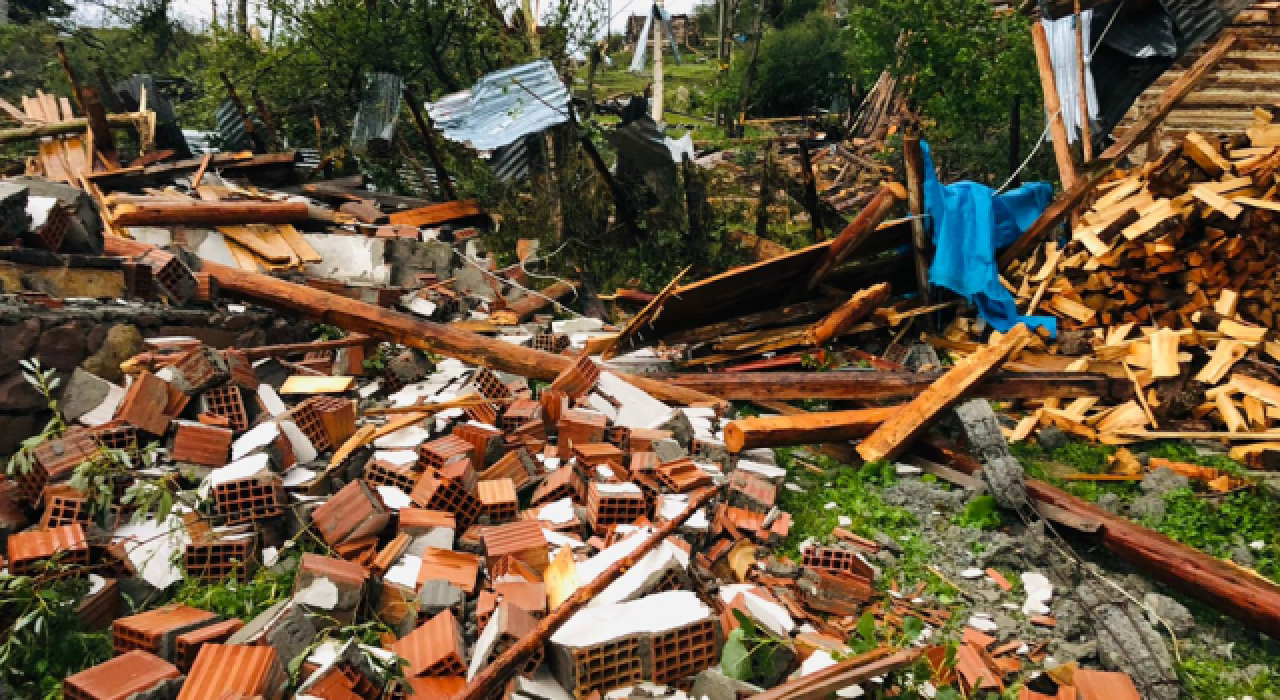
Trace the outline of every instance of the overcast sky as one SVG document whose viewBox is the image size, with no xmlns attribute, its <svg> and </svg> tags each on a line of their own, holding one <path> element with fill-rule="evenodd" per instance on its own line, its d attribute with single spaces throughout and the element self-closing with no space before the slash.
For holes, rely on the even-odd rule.
<svg viewBox="0 0 1280 700">
<path fill-rule="evenodd" d="M 174 0 L 172 10 L 177 17 L 189 25 L 200 26 L 206 24 L 211 18 L 213 0 Z M 627 16 L 636 13 L 642 13 L 651 0 L 612 0 L 612 25 L 615 31 L 624 29 Z M 77 18 L 85 22 L 96 23 L 103 14 L 99 6 L 89 3 L 78 2 Z M 693 7 L 713 0 L 666 0 L 665 5 L 668 12 L 678 14 L 691 12 Z M 226 12 L 229 3 L 225 0 L 217 0 L 220 14 Z M 265 3 L 250 0 L 251 12 L 256 8 L 265 7 Z M 544 5 L 549 0 L 543 0 Z"/>
</svg>

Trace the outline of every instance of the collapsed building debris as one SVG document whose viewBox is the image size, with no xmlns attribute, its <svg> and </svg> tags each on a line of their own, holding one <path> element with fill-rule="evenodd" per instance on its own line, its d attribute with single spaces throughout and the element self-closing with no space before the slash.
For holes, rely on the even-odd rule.
<svg viewBox="0 0 1280 700">
<path fill-rule="evenodd" d="M 573 100 L 550 60 L 489 73 L 473 87 L 426 104 L 427 120 L 401 76 L 370 75 L 352 134 L 353 150 L 372 156 L 391 149 L 403 95 L 431 157 L 442 202 L 372 191 L 360 177 L 302 181 L 263 108 L 251 115 L 224 74 L 229 99 L 216 114 L 229 146 L 277 153 L 155 151 L 153 141 L 180 133 L 172 106 L 148 99 L 149 75 L 116 87 L 131 113 L 109 114 L 70 76 L 86 118 L 45 92 L 23 102 L 23 126 L 0 130 L 0 142 L 36 141 L 26 177 L 0 180 L 0 453 L 16 454 L 0 492 L 6 573 L 45 585 L 82 580 L 76 608 L 89 626 L 109 630 L 112 658 L 60 680 L 67 697 L 555 698 L 896 696 L 1020 691 L 1019 698 L 1173 698 L 1178 682 L 1161 630 L 1170 624 L 1072 554 L 1069 542 L 1099 543 L 1137 570 L 1265 634 L 1280 635 L 1280 589 L 1272 581 L 1024 474 L 1009 444 L 1063 434 L 1118 447 L 1164 438 L 1225 440 L 1250 467 L 1273 467 L 1280 447 L 1274 266 L 1280 133 L 1268 108 L 1242 134 L 1185 133 L 1167 153 L 1131 169 L 1115 160 L 1086 177 L 1059 151 L 1067 191 L 986 265 L 1021 315 L 1052 314 L 1058 333 L 991 317 L 985 303 L 934 289 L 925 220 L 944 236 L 927 148 L 909 125 L 902 187 L 875 148 L 907 107 L 887 72 L 869 98 L 858 128 L 877 137 L 827 143 L 815 134 L 770 138 L 757 206 L 757 234 L 736 233 L 759 261 L 693 281 L 688 267 L 659 290 L 620 289 L 603 299 L 638 309 L 609 323 L 571 311 L 591 284 L 535 274 L 537 241 L 520 239 L 514 258 L 488 248 L 497 219 L 477 200 L 459 198 L 431 132 L 503 159 L 556 125 L 575 123 Z M 809 531 L 815 514 L 787 511 L 802 471 L 823 479 L 912 477 L 962 486 L 951 505 L 983 492 L 1020 520 L 997 553 L 1025 569 L 1021 575 L 938 560 L 908 581 L 884 574 L 910 544 L 841 511 L 830 531 Z M 696 162 L 740 175 L 743 166 L 665 139 L 656 121 L 632 115 L 613 134 L 621 164 L 611 172 L 587 135 L 580 141 L 613 197 L 619 225 L 640 234 L 624 192 L 651 168 L 669 185 Z M 1255 485 L 1238 471 L 1122 451 L 1102 471 L 1059 475 L 1068 482 L 1181 478 L 1202 495 L 1233 495 Z M 1126 157 L 1237 40 L 1215 43 L 1106 154 Z M 781 191 L 806 209 L 817 243 L 791 251 L 767 239 L 771 197 Z M 229 610 L 181 593 L 200 586 L 250 587 L 270 579 L 270 599 Z M 1096 628 L 1092 656 L 1060 629 L 1082 617 Z M 139 157 L 124 167 L 110 130 L 131 128 Z M 819 453 L 864 469 L 820 464 Z M 1014 539 L 1036 553 L 1012 558 Z"/>
</svg>

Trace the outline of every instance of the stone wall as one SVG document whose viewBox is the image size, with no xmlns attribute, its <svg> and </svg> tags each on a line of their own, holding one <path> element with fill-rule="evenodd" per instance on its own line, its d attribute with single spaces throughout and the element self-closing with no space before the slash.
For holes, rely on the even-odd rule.
<svg viewBox="0 0 1280 700">
<path fill-rule="evenodd" d="M 287 318 L 270 311 L 254 308 L 241 313 L 209 309 L 176 309 L 159 304 L 123 303 L 115 301 L 67 300 L 61 308 L 25 302 L 18 296 L 0 295 L 0 455 L 10 455 L 22 441 L 42 428 L 49 417 L 45 398 L 23 379 L 19 361 L 36 357 L 45 368 L 53 368 L 68 376 L 77 366 L 119 385 L 125 382 L 118 365 L 143 350 L 146 337 L 192 336 L 215 348 L 244 347 L 309 341 L 312 323 Z"/>
</svg>

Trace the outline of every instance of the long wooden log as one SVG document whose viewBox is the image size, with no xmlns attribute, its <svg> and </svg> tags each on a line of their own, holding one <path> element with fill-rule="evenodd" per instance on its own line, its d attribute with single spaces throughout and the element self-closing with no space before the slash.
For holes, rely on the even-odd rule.
<svg viewBox="0 0 1280 700">
<path fill-rule="evenodd" d="M 932 252 L 932 247 L 925 227 L 923 182 L 925 178 L 922 149 L 919 135 L 914 129 L 904 139 L 903 147 L 904 163 L 907 185 L 908 210 L 911 218 L 913 256 L 919 293 L 922 304 L 927 306 L 931 303 L 932 295 L 928 275 Z"/>
<path fill-rule="evenodd" d="M 643 556 L 668 537 L 681 525 L 712 499 L 717 491 L 712 487 L 693 494 L 685 510 L 662 524 L 632 553 L 616 562 L 590 582 L 583 586 L 542 620 L 534 631 L 513 645 L 471 679 L 463 689 L 453 696 L 453 700 L 483 700 L 497 688 L 501 688 L 508 678 L 519 670 L 520 665 L 537 650 L 566 622 L 622 574 L 636 565 Z"/>
<path fill-rule="evenodd" d="M 1019 324 L 1009 331 L 998 344 L 981 348 L 958 362 L 945 374 L 889 419 L 858 445 L 858 453 L 868 462 L 880 459 L 891 459 L 898 454 L 941 413 L 965 396 L 972 387 L 994 372 L 1008 355 L 1028 340 L 1031 334 L 1024 325 Z"/>
<path fill-rule="evenodd" d="M 880 283 L 856 293 L 845 303 L 814 324 L 806 334 L 806 340 L 813 345 L 821 347 L 844 334 L 856 323 L 869 315 L 887 301 L 890 295 L 890 284 Z"/>
<path fill-rule="evenodd" d="M 724 440 L 729 452 L 734 453 L 753 448 L 818 444 L 845 442 L 867 436 L 902 408 L 898 406 L 891 406 L 841 411 L 775 416 L 762 416 L 729 421 L 724 427 Z"/>
<path fill-rule="evenodd" d="M 395 343 L 451 357 L 474 364 L 540 380 L 551 380 L 573 363 L 575 359 L 508 343 L 495 338 L 479 335 L 320 290 L 302 286 L 272 277 L 204 261 L 201 270 L 217 280 L 222 294 L 278 308 L 350 331 L 354 331 Z M 621 374 L 628 382 L 661 400 L 681 404 L 705 402 L 719 403 L 720 399 L 698 391 L 674 386 L 661 381 L 635 375 Z M 135 257 L 154 250 L 154 246 L 132 240 L 108 236 L 104 245 L 107 255 Z"/>
<path fill-rule="evenodd" d="M 511 304 L 507 310 L 513 312 L 522 321 L 530 317 L 536 313 L 552 305 L 553 300 L 557 302 L 577 289 L 578 284 L 565 280 L 559 280 L 546 288 L 540 291 L 539 295 L 529 294 Z"/>
<path fill-rule="evenodd" d="M 117 226 L 157 226 L 180 225 L 213 226 L 255 224 L 282 224 L 309 221 L 334 222 L 332 211 L 300 202 L 222 201 L 143 200 L 113 196 L 110 203 L 115 203 L 112 221 Z"/>
<path fill-rule="evenodd" d="M 1068 190 L 1078 181 L 1078 175 L 1072 158 L 1068 136 L 1062 114 L 1062 109 L 1045 28 L 1040 22 L 1034 22 L 1032 28 L 1032 36 L 1046 112 L 1049 116 L 1051 140 L 1063 188 Z"/>
<path fill-rule="evenodd" d="M 902 371 L 837 371 L 820 373 L 806 372 L 713 372 L 655 375 L 672 384 L 717 396 L 727 400 L 778 400 L 820 399 L 825 400 L 908 399 L 917 395 L 945 374 L 944 370 L 917 373 Z M 1114 379 L 1102 373 L 1067 372 L 1018 372 L 1000 371 L 972 387 L 968 396 L 998 400 L 1097 397 L 1119 401 L 1128 400 L 1133 394 L 1132 385 L 1126 379 Z"/>
<path fill-rule="evenodd" d="M 817 700 L 834 696 L 839 690 L 868 681 L 912 664 L 927 652 L 925 648 L 911 648 L 891 653 L 893 649 L 882 647 L 850 658 L 811 674 L 786 682 L 758 695 L 753 696 L 753 700 Z"/>
<path fill-rule="evenodd" d="M 1011 263 L 1024 257 L 1067 216 L 1106 178 L 1110 168 L 1147 140 L 1172 109 L 1215 67 L 1235 44 L 1237 37 L 1232 34 L 1226 34 L 1174 83 L 1163 94 L 1157 106 L 1148 112 L 1117 141 L 1099 156 L 1098 160 L 1106 163 L 1088 179 L 1081 178 L 1049 207 L 1041 215 L 999 258 L 999 269 L 1006 269 Z"/>
<path fill-rule="evenodd" d="M 1208 605 L 1248 626 L 1280 639 L 1280 586 L 1144 527 L 1121 516 L 1115 515 L 1042 481 L 1025 479 L 1027 493 L 1035 501 L 1055 507 L 1081 519 L 1101 523 L 1100 536 L 1102 544 L 1128 563 L 1175 589 Z M 983 469 L 981 463 L 941 438 L 927 438 L 916 443 L 916 451 L 931 460 L 945 464 L 966 474 L 975 475 Z"/>
<path fill-rule="evenodd" d="M 870 234 L 876 231 L 879 224 L 883 222 L 898 201 L 905 198 L 906 192 L 898 183 L 884 183 L 880 187 L 867 205 L 831 243 L 825 252 L 812 267 L 808 277 L 798 289 L 794 298 L 800 298 L 812 292 L 827 275 L 850 256 Z"/>
<path fill-rule="evenodd" d="M 62 121 L 19 127 L 0 129 L 0 144 L 16 142 L 61 135 L 84 132 L 88 130 L 89 124 L 87 117 Z M 128 127 L 137 125 L 138 116 L 127 114 L 111 114 L 106 117 L 108 125 L 114 127 Z"/>
</svg>

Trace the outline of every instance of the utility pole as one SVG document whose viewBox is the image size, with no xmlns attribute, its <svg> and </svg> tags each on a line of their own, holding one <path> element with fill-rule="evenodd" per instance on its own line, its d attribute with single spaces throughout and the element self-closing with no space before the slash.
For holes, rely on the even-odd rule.
<svg viewBox="0 0 1280 700">
<path fill-rule="evenodd" d="M 654 94 L 652 116 L 655 122 L 661 124 L 663 120 L 664 98 L 664 89 L 662 15 L 661 9 L 664 5 L 664 0 L 656 0 L 656 6 L 650 8 L 650 12 L 654 15 L 653 22 L 654 60 Z"/>
<path fill-rule="evenodd" d="M 719 0 L 718 5 L 718 27 L 717 34 L 718 36 L 716 57 L 718 62 L 718 70 L 722 70 L 720 67 L 727 61 L 727 55 L 725 42 L 726 34 L 727 16 L 729 0 Z"/>
</svg>

